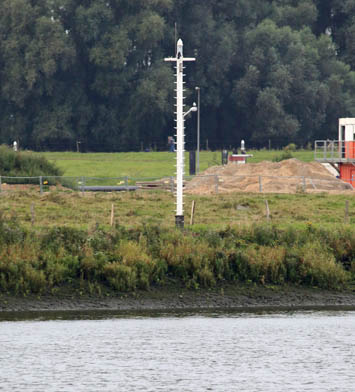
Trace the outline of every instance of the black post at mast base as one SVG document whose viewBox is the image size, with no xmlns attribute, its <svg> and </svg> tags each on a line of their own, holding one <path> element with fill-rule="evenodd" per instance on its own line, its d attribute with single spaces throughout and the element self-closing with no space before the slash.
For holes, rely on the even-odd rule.
<svg viewBox="0 0 355 392">
<path fill-rule="evenodd" d="M 184 227 L 184 215 L 177 215 L 176 214 L 175 219 L 176 228 L 183 229 Z"/>
</svg>

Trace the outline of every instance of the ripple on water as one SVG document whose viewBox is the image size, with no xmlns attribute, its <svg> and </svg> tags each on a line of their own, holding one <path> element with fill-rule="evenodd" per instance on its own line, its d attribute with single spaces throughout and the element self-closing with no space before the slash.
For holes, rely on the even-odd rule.
<svg viewBox="0 0 355 392">
<path fill-rule="evenodd" d="M 175 317 L 168 315 L 161 317 L 122 317 L 96 320 L 8 321 L 0 323 L 0 391 L 185 391 L 309 391 L 353 391 L 355 380 L 354 363 L 355 353 L 354 338 L 355 312 L 306 312 L 302 313 L 264 314 L 235 314 L 191 315 L 187 317 Z"/>
</svg>

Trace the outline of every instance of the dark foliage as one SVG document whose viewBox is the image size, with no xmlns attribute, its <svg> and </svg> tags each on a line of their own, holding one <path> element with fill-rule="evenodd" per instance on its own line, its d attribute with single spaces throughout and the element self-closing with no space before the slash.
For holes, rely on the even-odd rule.
<svg viewBox="0 0 355 392">
<path fill-rule="evenodd" d="M 201 88 L 202 147 L 208 138 L 210 149 L 240 145 L 240 139 L 245 139 L 248 146 L 265 147 L 271 142 L 273 147 L 281 147 L 291 142 L 303 146 L 317 138 L 336 138 L 338 117 L 354 116 L 355 104 L 355 27 L 355 2 L 351 0 L 148 0 L 86 0 L 0 0 L 0 143 L 8 144 L 17 139 L 23 148 L 61 150 L 76 149 L 78 141 L 82 151 L 116 151 L 139 150 L 143 147 L 167 149 L 167 136 L 173 135 L 174 71 L 163 59 L 174 54 L 174 25 L 185 44 L 185 54 L 198 57 L 196 63 L 187 65 L 187 105 L 195 101 L 195 85 Z M 187 120 L 187 148 L 196 146 L 194 116 Z"/>
</svg>

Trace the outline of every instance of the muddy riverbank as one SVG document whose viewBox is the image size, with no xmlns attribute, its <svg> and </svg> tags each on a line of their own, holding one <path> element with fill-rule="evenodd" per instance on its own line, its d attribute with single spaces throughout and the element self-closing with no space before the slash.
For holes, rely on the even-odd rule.
<svg viewBox="0 0 355 392">
<path fill-rule="evenodd" d="M 64 291 L 55 295 L 29 296 L 15 296 L 4 294 L 0 294 L 0 312 L 71 311 L 91 311 L 96 310 L 119 311 L 148 311 L 152 310 L 169 311 L 194 309 L 195 310 L 222 309 L 237 309 L 252 310 L 258 308 L 283 309 L 288 308 L 306 309 L 311 308 L 355 308 L 355 291 L 350 290 L 342 291 L 332 291 L 292 286 L 262 286 L 225 284 L 209 290 L 190 290 L 175 286 L 160 288 L 153 288 L 148 291 L 139 291 L 132 293 L 126 293 L 108 292 L 101 296 L 90 295 Z"/>
</svg>

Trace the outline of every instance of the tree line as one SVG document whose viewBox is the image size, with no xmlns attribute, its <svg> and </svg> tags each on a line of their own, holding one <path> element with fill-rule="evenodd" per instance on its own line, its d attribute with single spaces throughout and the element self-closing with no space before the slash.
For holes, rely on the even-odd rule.
<svg viewBox="0 0 355 392">
<path fill-rule="evenodd" d="M 186 105 L 196 101 L 196 85 L 201 89 L 201 136 L 203 146 L 208 139 L 210 149 L 239 145 L 241 139 L 256 147 L 280 147 L 291 142 L 303 147 L 316 139 L 337 138 L 337 121 L 339 117 L 355 116 L 355 0 L 69 0 L 0 0 L 0 144 L 19 140 L 21 148 L 64 150 L 79 147 L 91 151 L 120 151 L 137 150 L 147 146 L 166 147 L 168 137 L 174 133 L 174 68 L 162 60 L 175 54 L 175 37 L 183 38 L 185 55 L 196 57 L 197 62 L 187 64 L 186 89 Z M 187 145 L 193 148 L 196 142 L 196 118 L 192 116 L 187 119 Z"/>
</svg>

